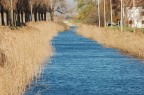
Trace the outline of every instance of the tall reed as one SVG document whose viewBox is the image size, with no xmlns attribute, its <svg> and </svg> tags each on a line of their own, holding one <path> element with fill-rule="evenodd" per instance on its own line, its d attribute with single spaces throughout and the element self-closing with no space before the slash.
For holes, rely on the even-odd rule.
<svg viewBox="0 0 144 95">
<path fill-rule="evenodd" d="M 86 25 L 82 24 L 78 26 L 77 32 L 78 34 L 87 38 L 94 40 L 103 45 L 107 47 L 114 48 L 115 48 L 122 51 L 123 52 L 139 58 L 144 58 L 144 34 L 141 32 L 128 32 L 124 31 L 122 32 L 118 30 L 114 30 L 109 28 L 98 28 L 97 26 L 91 25 Z"/>
<path fill-rule="evenodd" d="M 12 30 L 8 27 L 0 27 L 0 95 L 19 95 L 24 94 L 25 89 L 30 83 L 33 79 L 34 77 L 38 77 L 39 76 L 39 72 L 41 69 L 43 65 L 44 60 L 51 57 L 50 56 L 52 55 L 53 48 L 52 50 L 51 42 L 52 38 L 59 32 L 57 31 L 62 31 L 64 30 L 64 26 L 53 22 L 39 22 L 33 23 L 35 22 L 29 22 L 26 27 L 20 28 L 13 30 Z"/>
</svg>

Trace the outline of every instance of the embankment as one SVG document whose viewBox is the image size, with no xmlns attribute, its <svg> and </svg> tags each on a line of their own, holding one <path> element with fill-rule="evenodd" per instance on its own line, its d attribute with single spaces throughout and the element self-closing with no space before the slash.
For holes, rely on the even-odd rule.
<svg viewBox="0 0 144 95">
<path fill-rule="evenodd" d="M 52 38 L 59 32 L 57 31 L 62 31 L 65 29 L 63 25 L 57 23 L 51 22 L 30 22 L 32 23 L 28 23 L 27 26 L 13 30 L 12 30 L 8 27 L 4 27 L 0 26 L 0 95 L 19 95 L 24 94 L 25 89 L 28 85 L 33 79 L 33 78 L 38 76 L 41 68 L 45 59 L 50 57 L 52 55 L 52 51 L 51 42 Z"/>
<path fill-rule="evenodd" d="M 105 46 L 106 47 L 115 48 L 122 51 L 123 52 L 139 58 L 144 58 L 144 34 L 141 32 L 124 32 L 124 31 L 122 32 L 120 31 L 107 28 L 99 28 L 95 26 L 90 25 L 86 25 L 82 24 L 78 26 L 77 33 L 80 35 L 93 40 L 96 41 L 101 44 Z"/>
</svg>

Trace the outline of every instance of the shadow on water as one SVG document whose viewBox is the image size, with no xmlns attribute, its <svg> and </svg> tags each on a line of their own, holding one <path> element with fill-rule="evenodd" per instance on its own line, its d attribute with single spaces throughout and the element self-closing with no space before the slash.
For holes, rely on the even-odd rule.
<svg viewBox="0 0 144 95">
<path fill-rule="evenodd" d="M 75 27 L 71 27 L 69 31 L 64 31 L 66 32 L 59 33 L 59 35 L 53 39 L 53 46 L 55 49 L 55 55 L 52 57 L 51 62 L 47 62 L 47 64 L 45 64 L 44 71 L 41 76 L 39 80 L 35 81 L 31 84 L 31 87 L 27 89 L 26 95 L 144 95 L 144 65 L 141 60 L 120 54 L 117 50 L 112 49 L 103 47 L 97 43 L 88 39 L 82 37 L 75 34 Z"/>
</svg>

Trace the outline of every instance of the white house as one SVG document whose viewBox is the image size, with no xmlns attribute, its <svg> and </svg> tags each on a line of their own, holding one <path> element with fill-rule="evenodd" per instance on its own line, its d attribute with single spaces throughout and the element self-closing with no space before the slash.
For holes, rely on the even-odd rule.
<svg viewBox="0 0 144 95">
<path fill-rule="evenodd" d="M 133 27 L 134 29 L 134 27 L 139 28 L 144 28 L 144 9 L 141 7 L 133 7 L 131 8 L 127 7 L 127 16 L 129 23 L 129 27 Z"/>
</svg>

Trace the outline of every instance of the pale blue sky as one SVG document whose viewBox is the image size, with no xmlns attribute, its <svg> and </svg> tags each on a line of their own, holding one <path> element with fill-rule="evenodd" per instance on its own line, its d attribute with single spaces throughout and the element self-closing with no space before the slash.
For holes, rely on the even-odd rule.
<svg viewBox="0 0 144 95">
<path fill-rule="evenodd" d="M 75 6 L 76 5 L 74 1 L 75 0 L 66 0 L 67 2 L 70 6 L 71 7 Z"/>
<path fill-rule="evenodd" d="M 75 15 L 76 14 L 76 10 L 77 6 L 76 8 L 76 2 L 73 1 L 75 0 L 66 0 L 66 1 L 68 4 L 68 9 L 72 9 L 73 13 L 69 15 Z"/>
</svg>

